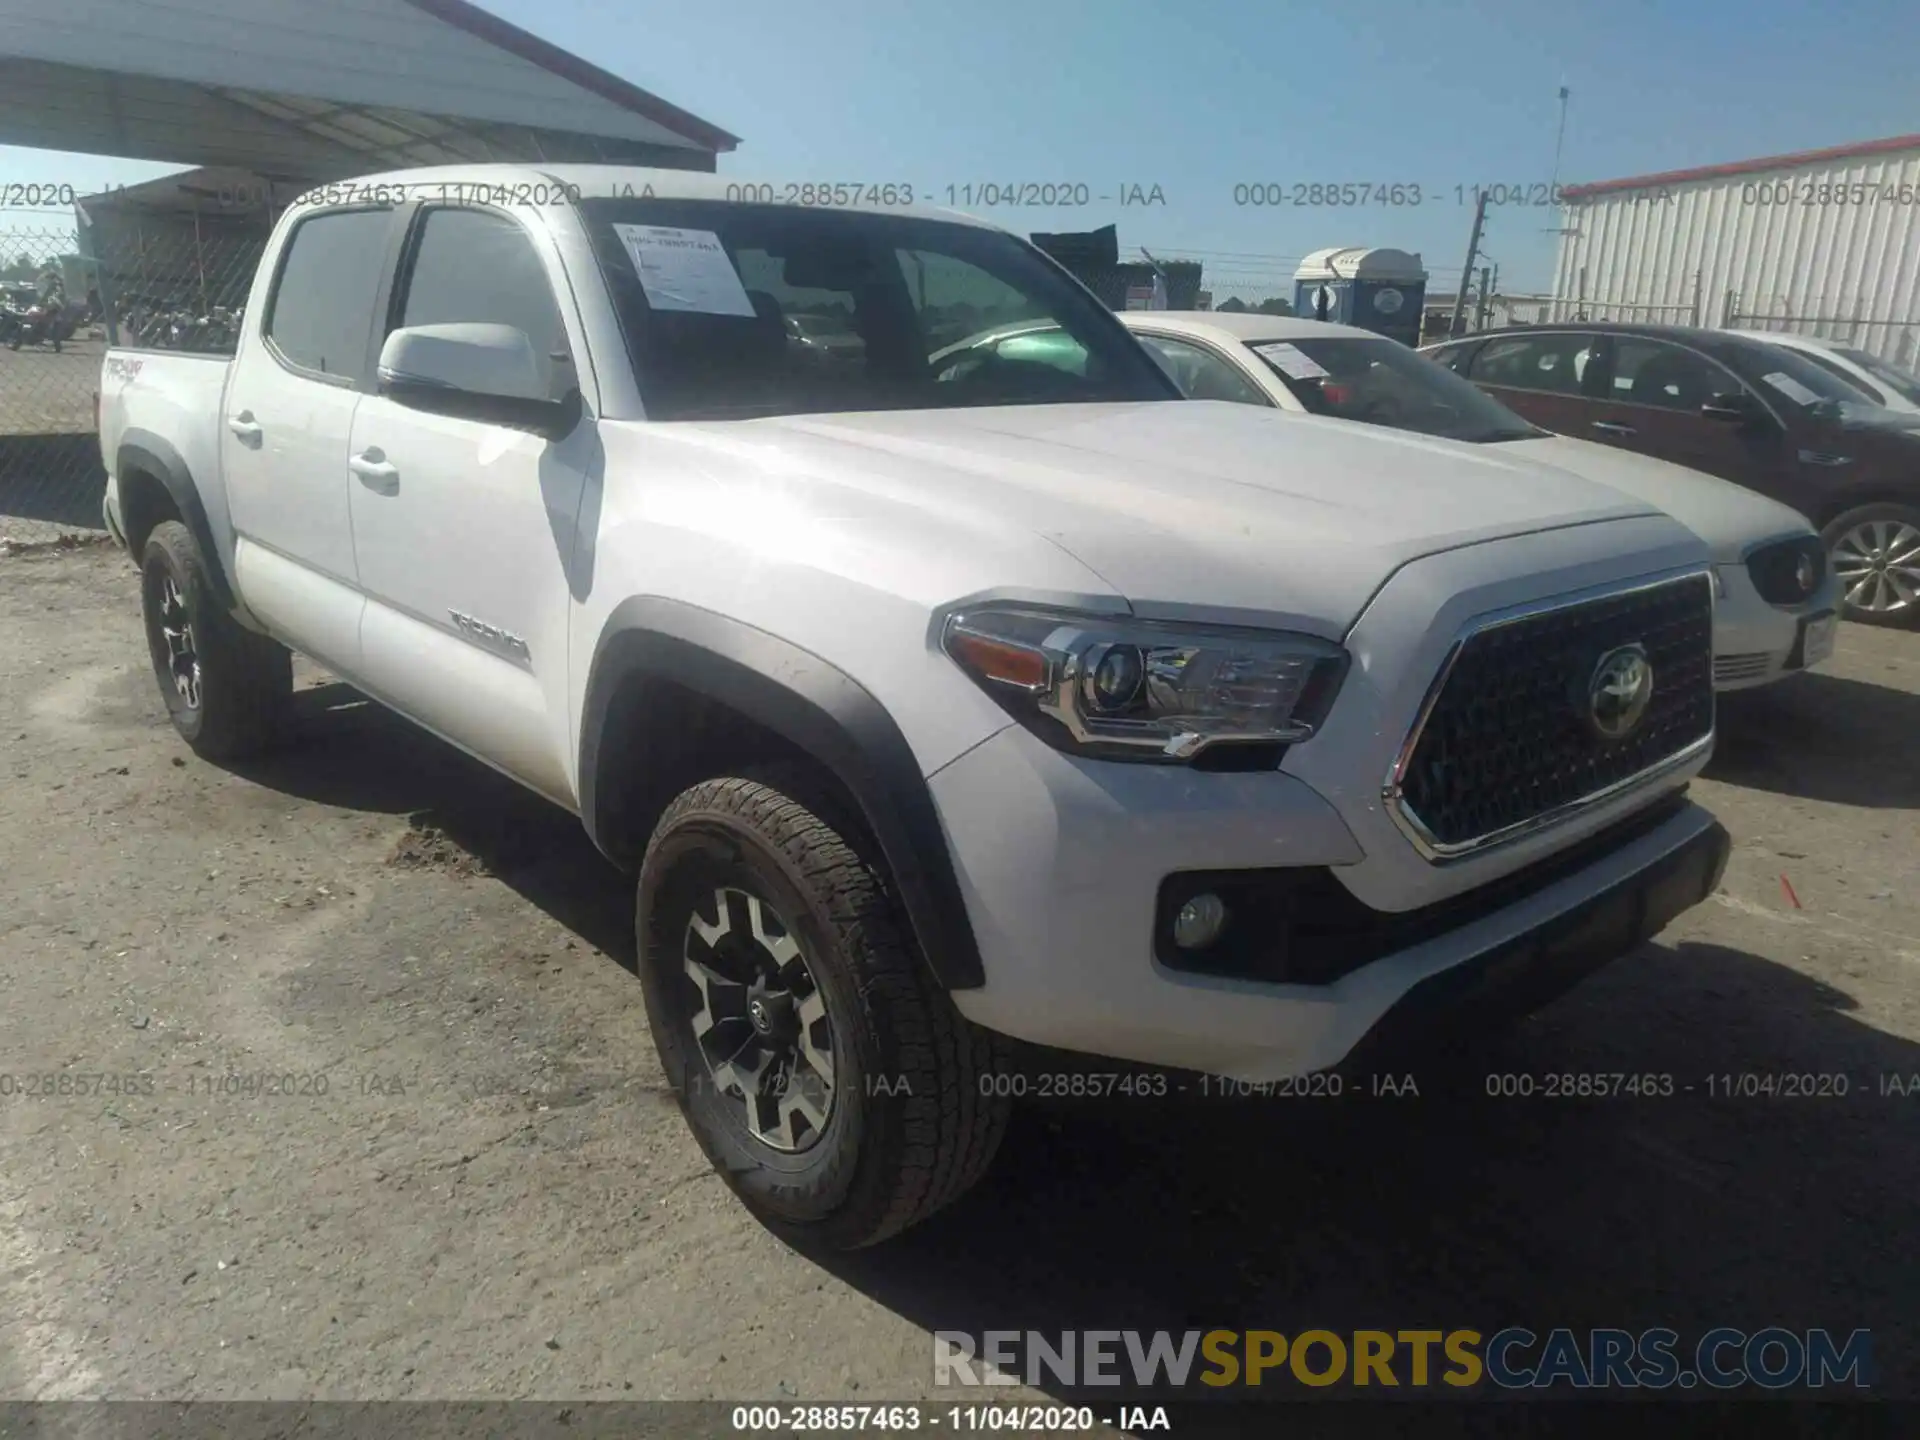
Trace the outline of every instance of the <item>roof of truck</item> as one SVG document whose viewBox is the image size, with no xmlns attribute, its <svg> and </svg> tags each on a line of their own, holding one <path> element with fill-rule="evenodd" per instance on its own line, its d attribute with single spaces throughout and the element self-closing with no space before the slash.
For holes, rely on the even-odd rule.
<svg viewBox="0 0 1920 1440">
<path fill-rule="evenodd" d="M 523 203 L 535 208 L 559 201 L 551 192 L 556 182 L 577 198 L 639 198 L 649 189 L 653 198 L 709 200 L 731 203 L 791 204 L 793 208 L 838 210 L 899 215 L 952 222 L 999 230 L 1006 228 L 964 212 L 932 205 L 873 203 L 834 205 L 782 200 L 785 194 L 798 189 L 899 190 L 905 186 L 826 186 L 813 183 L 745 179 L 699 171 L 606 164 L 554 164 L 501 163 L 425 167 L 364 175 L 314 188 L 324 203 L 348 203 L 364 193 L 371 199 L 396 186 L 406 186 L 408 199 L 441 198 L 458 187 L 484 192 L 498 186 L 503 203 Z"/>
</svg>

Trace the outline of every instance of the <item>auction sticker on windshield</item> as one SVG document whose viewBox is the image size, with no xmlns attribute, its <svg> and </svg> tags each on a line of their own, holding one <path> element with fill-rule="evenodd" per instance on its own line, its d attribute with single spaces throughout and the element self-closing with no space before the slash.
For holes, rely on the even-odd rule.
<svg viewBox="0 0 1920 1440">
<path fill-rule="evenodd" d="M 1325 378 L 1331 373 L 1293 344 L 1286 342 L 1274 342 L 1252 346 L 1253 351 L 1271 363 L 1291 378 L 1305 380 Z"/>
<path fill-rule="evenodd" d="M 1817 402 L 1820 398 L 1816 393 L 1794 378 L 1784 373 L 1776 372 L 1763 376 L 1763 380 L 1781 394 L 1799 404 L 1809 406 Z"/>
<path fill-rule="evenodd" d="M 628 252 L 650 305 L 658 310 L 744 316 L 752 318 L 756 313 L 740 278 L 715 231 L 617 223 L 613 227 Z"/>
</svg>

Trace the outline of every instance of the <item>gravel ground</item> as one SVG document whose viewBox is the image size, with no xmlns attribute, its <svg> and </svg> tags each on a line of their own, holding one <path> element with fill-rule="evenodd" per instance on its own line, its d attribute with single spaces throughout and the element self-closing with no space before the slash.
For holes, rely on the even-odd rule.
<svg viewBox="0 0 1920 1440">
<path fill-rule="evenodd" d="M 823 1264 L 785 1248 L 751 1222 L 709 1171 L 661 1086 L 631 965 L 631 894 L 570 819 L 318 675 L 303 677 L 300 746 L 241 772 L 202 764 L 169 731 L 146 665 L 131 566 L 98 548 L 0 557 L 0 1074 L 136 1074 L 153 1092 L 0 1099 L 0 1397 L 904 1399 L 930 1394 L 933 1328 L 1444 1327 L 1871 1327 L 1883 1393 L 1920 1394 L 1914 1219 L 1920 1187 L 1920 888 L 1914 884 L 1920 805 L 1920 637 L 1845 627 L 1831 670 L 1724 706 L 1721 755 L 1697 790 L 1738 844 L 1722 893 L 1530 1023 L 1500 1060 L 1515 1073 L 1650 1071 L 1676 1077 L 1673 1098 L 1573 1101 L 1447 1097 L 1023 1110 L 990 1181 L 949 1213 L 882 1251 Z M 1713 1097 L 1708 1076 L 1790 1072 L 1848 1077 L 1845 1098 Z"/>
<path fill-rule="evenodd" d="M 44 346 L 24 347 L 17 352 L 0 346 L 0 435 L 59 433 L 94 430 L 93 392 L 98 389 L 106 340 L 89 327 L 56 353 Z"/>
</svg>

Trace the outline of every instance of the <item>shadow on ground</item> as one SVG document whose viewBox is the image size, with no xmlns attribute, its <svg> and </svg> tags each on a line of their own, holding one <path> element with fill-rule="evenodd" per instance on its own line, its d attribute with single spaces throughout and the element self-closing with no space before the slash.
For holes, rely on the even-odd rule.
<svg viewBox="0 0 1920 1440">
<path fill-rule="evenodd" d="M 1912 761 L 1915 737 L 1920 735 L 1920 694 L 1843 676 L 1812 672 L 1760 689 L 1721 696 L 1719 703 L 1719 737 L 1707 777 L 1747 788 L 1848 805 L 1877 808 L 1920 809 L 1920 765 Z"/>
<path fill-rule="evenodd" d="M 949 1213 L 882 1250 L 829 1262 L 837 1273 L 929 1330 L 1162 1330 L 1450 1329 L 1672 1327 L 1689 1343 L 1714 1326 L 1872 1329 L 1882 1394 L 1920 1395 L 1910 1297 L 1920 1291 L 1920 1263 L 1908 1243 L 1920 1188 L 1920 1047 L 1856 1023 L 1843 994 L 1760 958 L 1711 945 L 1645 946 L 1528 1023 L 1473 1076 L 1422 1086 L 1422 1096 L 1149 1105 L 1123 1101 L 1023 1113 L 989 1182 Z M 1537 1090 L 1565 1070 L 1671 1075 L 1672 1096 L 1599 1099 L 1489 1098 L 1485 1073 L 1532 1076 Z M 1739 1096 L 1743 1073 L 1843 1076 L 1846 1096 Z M 1112 1400 L 1114 1392 L 1046 1386 L 1067 1400 Z M 1881 1095 L 1883 1076 L 1899 1076 L 1911 1096 Z M 1278 1373 L 1275 1399 L 1304 1392 Z"/>
<path fill-rule="evenodd" d="M 106 483 L 97 434 L 0 435 L 0 516 L 99 530 L 103 528 L 101 509 Z"/>
<path fill-rule="evenodd" d="M 409 817 L 411 831 L 395 854 L 403 865 L 453 849 L 455 864 L 470 857 L 472 868 L 491 874 L 630 970 L 634 964 L 633 897 L 630 883 L 593 846 L 577 818 L 366 698 L 345 683 L 330 682 L 294 693 L 292 708 L 293 744 L 270 755 L 231 766 L 235 773 L 277 790 L 333 806 Z"/>
<path fill-rule="evenodd" d="M 1359 1079 L 1339 1098 L 1068 1102 L 1020 1109 L 993 1175 L 949 1211 L 884 1248 L 821 1261 L 832 1272 L 928 1331 L 1207 1330 L 1505 1329 L 1675 1328 L 1685 1348 L 1713 1327 L 1872 1330 L 1879 1395 L 1920 1396 L 1912 1297 L 1920 1293 L 1920 1259 L 1910 1242 L 1920 1205 L 1920 1047 L 1861 1024 L 1844 994 L 1765 959 L 1714 945 L 1643 946 L 1528 1022 L 1469 1076 L 1412 1075 L 1418 1094 L 1380 1095 Z M 297 696 L 302 744 L 242 771 L 257 782 L 332 805 L 414 817 L 416 830 L 445 835 L 519 893 L 621 963 L 632 966 L 632 892 L 569 816 L 337 683 Z M 1780 759 L 1796 784 L 1850 799 L 1869 778 L 1846 744 Z M 1412 1412 L 1355 1405 L 1290 1416 L 1316 1433 L 1389 1433 Z M 1600 1099 L 1547 1099 L 1551 1077 L 1571 1072 L 1649 1076 L 1648 1094 Z M 1816 676 L 1790 704 L 1877 704 L 1875 725 L 1898 712 L 1874 687 Z M 1742 1094 L 1744 1076 L 1793 1076 L 1817 1095 Z M 1133 1391 L 1060 1387 L 1040 1378 L 1059 1399 L 1109 1406 Z M 1533 1097 L 1489 1097 L 1487 1073 L 1528 1077 Z M 1189 1411 L 1180 1433 L 1239 1433 L 1244 1416 L 1194 1421 Z M 1304 1398 L 1305 1390 L 1277 1371 L 1262 1398 Z M 1761 765 L 1737 743 L 1721 766 Z M 1890 1076 L 1911 1095 L 1884 1094 Z"/>
</svg>

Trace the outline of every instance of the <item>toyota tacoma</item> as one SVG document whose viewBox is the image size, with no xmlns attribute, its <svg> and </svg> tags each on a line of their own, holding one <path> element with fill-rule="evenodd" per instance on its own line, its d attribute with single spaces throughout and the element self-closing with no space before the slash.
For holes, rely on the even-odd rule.
<svg viewBox="0 0 1920 1440">
<path fill-rule="evenodd" d="M 1535 1005 L 1653 933 L 1717 885 L 1728 837 L 1684 792 L 1714 744 L 1711 558 L 1695 536 L 1641 500 L 1527 459 L 1387 430 L 1184 399 L 1110 311 L 1038 249 L 995 227 L 942 211 L 733 203 L 717 176 L 598 167 L 464 167 L 399 173 L 327 188 L 287 210 L 265 248 L 231 362 L 121 348 L 104 358 L 102 412 L 108 524 L 139 565 L 149 658 L 178 733 L 209 760 L 261 751 L 282 736 L 294 651 L 578 816 L 597 847 L 636 877 L 640 984 L 661 1064 L 706 1154 L 754 1213 L 790 1237 L 841 1248 L 880 1241 L 950 1201 L 986 1169 L 1006 1123 L 1012 1042 L 1257 1083 L 1323 1071 L 1452 1026 L 1468 1034 Z M 978 340 L 1025 319 L 1055 326 L 1066 343 L 1023 357 Z M 825 364 L 788 321 L 837 337 Z"/>
</svg>

